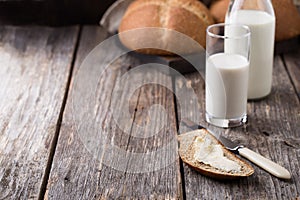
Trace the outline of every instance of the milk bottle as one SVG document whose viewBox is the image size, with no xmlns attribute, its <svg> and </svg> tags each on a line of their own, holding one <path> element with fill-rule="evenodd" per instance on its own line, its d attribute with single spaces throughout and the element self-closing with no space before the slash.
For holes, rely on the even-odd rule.
<svg viewBox="0 0 300 200">
<path fill-rule="evenodd" d="M 245 24 L 250 28 L 251 32 L 250 64 L 249 72 L 248 95 L 248 99 L 256 99 L 264 97 L 268 95 L 271 91 L 272 80 L 273 58 L 274 46 L 275 24 L 275 18 L 273 8 L 270 0 L 236 0 L 231 3 L 226 18 L 226 23 L 230 23 Z M 234 47 L 233 44 L 231 48 L 234 48 Z M 231 53 L 234 49 L 229 50 L 231 51 Z"/>
</svg>

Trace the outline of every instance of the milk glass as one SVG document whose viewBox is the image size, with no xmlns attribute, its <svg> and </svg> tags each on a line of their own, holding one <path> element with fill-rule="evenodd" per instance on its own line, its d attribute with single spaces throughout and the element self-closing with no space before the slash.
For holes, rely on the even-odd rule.
<svg viewBox="0 0 300 200">
<path fill-rule="evenodd" d="M 247 122 L 247 94 L 249 71 L 250 36 L 250 30 L 246 25 L 232 24 L 216 24 L 209 26 L 207 29 L 206 46 L 206 107 L 206 121 L 216 126 L 227 128 L 241 125 Z"/>
</svg>

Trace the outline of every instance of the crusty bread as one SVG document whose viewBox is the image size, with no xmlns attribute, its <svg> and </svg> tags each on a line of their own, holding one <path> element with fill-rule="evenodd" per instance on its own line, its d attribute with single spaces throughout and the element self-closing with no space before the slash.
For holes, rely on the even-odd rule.
<svg viewBox="0 0 300 200">
<path fill-rule="evenodd" d="M 141 53 L 161 55 L 169 55 L 172 48 L 169 47 L 176 44 L 176 53 L 191 53 L 190 51 L 191 47 L 181 44 L 181 38 L 172 32 L 166 30 L 173 30 L 184 34 L 197 42 L 204 47 L 205 46 L 206 30 L 207 26 L 213 23 L 213 19 L 205 5 L 196 0 L 135 0 L 127 9 L 123 17 L 119 27 L 119 33 L 130 31 L 132 32 L 129 34 L 119 34 L 121 42 L 129 49 L 137 51 Z M 146 28 L 154 28 L 152 27 L 165 29 L 165 30 L 154 32 L 149 32 L 149 30 L 143 31 L 142 30 L 135 32 L 130 30 Z M 149 48 L 139 49 L 148 46 L 156 47 L 154 48 Z"/>
<path fill-rule="evenodd" d="M 274 8 L 276 19 L 276 28 L 275 39 L 276 41 L 280 41 L 288 39 L 290 39 L 299 35 L 300 33 L 300 15 L 296 7 L 293 3 L 293 0 L 272 0 L 272 3 Z M 220 23 L 225 21 L 225 16 L 230 0 L 218 0 L 213 3 L 210 8 L 210 11 L 215 20 Z M 247 1 L 249 2 L 247 6 L 251 8 L 251 6 L 255 6 L 257 3 L 256 7 L 262 7 L 261 1 L 254 2 L 256 1 Z"/>
<path fill-rule="evenodd" d="M 276 17 L 276 30 L 275 37 L 276 41 L 280 41 L 292 38 L 297 36 L 300 35 L 300 15 L 296 7 L 293 3 L 293 0 L 274 0 L 272 1 Z"/>
<path fill-rule="evenodd" d="M 216 22 L 221 23 L 223 23 L 225 21 L 225 17 L 230 1 L 231 0 L 217 0 L 212 3 L 209 9 L 212 15 Z"/>
<path fill-rule="evenodd" d="M 179 154 L 182 160 L 188 165 L 202 174 L 213 178 L 220 179 L 233 179 L 250 176 L 255 172 L 251 165 L 237 157 L 237 156 L 225 148 L 214 136 L 204 129 L 200 129 L 179 135 L 178 138 L 180 146 L 179 150 Z M 235 162 L 241 166 L 241 172 L 228 172 L 215 168 L 211 166 L 195 160 L 194 157 L 195 151 L 196 151 L 194 143 L 197 136 L 202 138 L 209 137 L 213 142 L 213 144 L 220 144 L 224 153 L 225 157 Z"/>
</svg>

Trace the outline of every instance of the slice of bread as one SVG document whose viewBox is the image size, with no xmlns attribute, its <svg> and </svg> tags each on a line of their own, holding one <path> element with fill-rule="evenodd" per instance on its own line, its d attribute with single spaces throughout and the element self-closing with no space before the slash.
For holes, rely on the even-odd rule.
<svg viewBox="0 0 300 200">
<path fill-rule="evenodd" d="M 197 130 L 185 133 L 178 136 L 179 143 L 180 147 L 179 150 L 179 154 L 184 163 L 185 163 L 202 174 L 213 178 L 220 179 L 233 179 L 250 176 L 255 172 L 251 165 L 246 162 L 238 157 L 233 153 L 226 149 L 224 145 L 219 142 L 211 133 L 204 129 Z M 194 157 L 195 153 L 197 150 L 195 147 L 195 141 L 198 136 L 204 139 L 208 136 L 214 145 L 221 145 L 224 155 L 226 158 L 235 162 L 241 166 L 241 171 L 232 171 L 228 172 L 221 169 L 216 168 L 202 162 L 197 161 Z"/>
</svg>

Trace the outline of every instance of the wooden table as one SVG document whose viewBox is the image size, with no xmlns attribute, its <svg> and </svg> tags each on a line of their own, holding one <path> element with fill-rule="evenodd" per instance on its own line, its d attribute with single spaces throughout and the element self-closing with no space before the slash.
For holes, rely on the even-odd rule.
<svg viewBox="0 0 300 200">
<path fill-rule="evenodd" d="M 0 32 L 0 199 L 158 199 L 300 199 L 300 47 L 297 52 L 274 56 L 273 88 L 270 96 L 260 101 L 252 101 L 248 103 L 249 122 L 246 126 L 227 130 L 211 127 L 204 121 L 204 81 L 198 73 L 185 75 L 185 77 L 173 76 L 163 73 L 151 74 L 145 73 L 139 74 L 144 77 L 151 77 L 155 83 L 163 82 L 164 86 L 156 84 L 146 84 L 139 88 L 131 88 L 135 85 L 128 83 L 122 87 L 122 76 L 139 64 L 138 60 L 127 55 L 120 57 L 110 64 L 109 69 L 96 79 L 97 84 L 95 93 L 90 101 L 80 102 L 81 96 L 84 101 L 90 93 L 90 80 L 97 76 L 92 70 L 89 75 L 81 73 L 81 65 L 87 53 L 108 36 L 103 28 L 96 26 L 78 26 L 54 28 L 33 26 L 1 26 Z M 243 144 L 287 168 L 292 174 L 292 180 L 280 180 L 254 165 L 255 173 L 250 177 L 234 181 L 218 181 L 201 175 L 182 163 L 177 153 L 177 146 L 171 151 L 163 151 L 158 154 L 151 154 L 171 143 L 177 135 L 188 130 L 179 123 L 183 116 L 196 116 L 199 109 L 199 123 Z M 131 117 L 120 115 L 120 120 L 127 120 L 128 129 L 126 133 L 118 126 L 112 112 L 127 109 Z M 91 149 L 91 145 L 99 144 L 92 137 L 87 140 L 85 136 L 94 134 L 96 138 L 101 135 L 102 152 L 98 154 Z M 197 96 L 197 104 L 188 98 L 176 98 L 174 92 L 184 96 L 186 91 L 193 90 Z M 151 126 L 161 127 L 157 135 L 146 135 L 149 123 L 155 123 Z M 153 112 L 149 114 L 148 110 L 155 104 L 159 104 L 165 114 Z M 143 154 L 139 163 L 129 158 Z M 111 146 L 118 147 L 122 154 L 116 155 Z M 157 166 L 166 160 L 171 160 L 168 166 Z M 199 105 L 193 109 L 187 110 L 181 109 L 192 105 Z M 157 162 L 148 162 L 148 158 Z M 138 164 L 138 169 L 131 165 Z M 86 107 L 94 108 L 89 111 Z"/>
</svg>

